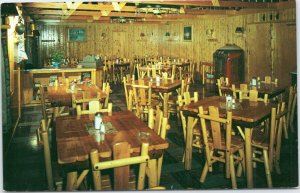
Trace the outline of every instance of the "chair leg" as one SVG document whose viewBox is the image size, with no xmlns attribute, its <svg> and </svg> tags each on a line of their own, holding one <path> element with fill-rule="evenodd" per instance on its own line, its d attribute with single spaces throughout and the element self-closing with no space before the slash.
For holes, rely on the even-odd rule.
<svg viewBox="0 0 300 193">
<path fill-rule="evenodd" d="M 148 179 L 148 183 L 150 188 L 154 187 L 158 185 L 157 178 L 157 161 L 156 159 L 152 159 L 148 162 L 149 174 Z"/>
<path fill-rule="evenodd" d="M 204 183 L 205 180 L 208 172 L 208 163 L 206 162 L 201 174 L 200 181 L 202 183 Z"/>
<path fill-rule="evenodd" d="M 281 174 L 280 165 L 279 167 L 280 159 L 281 146 L 282 132 L 282 128 L 284 124 L 283 122 L 283 118 L 281 119 L 280 119 L 279 123 L 279 127 L 277 132 L 278 132 L 276 141 L 275 156 L 274 155 L 275 159 L 275 164 L 274 162 L 276 172 L 277 174 Z"/>
<path fill-rule="evenodd" d="M 74 172 L 69 172 L 67 175 L 67 181 L 66 190 L 69 191 L 73 191 L 76 184 L 78 174 L 75 170 Z"/>
<path fill-rule="evenodd" d="M 163 155 L 159 158 L 158 157 L 157 166 L 157 185 L 160 185 L 161 169 L 162 169 Z"/>
<path fill-rule="evenodd" d="M 264 160 L 265 170 L 267 181 L 268 187 L 271 188 L 272 188 L 272 181 L 269 165 L 268 152 L 265 150 L 263 150 L 263 154 Z"/>
<path fill-rule="evenodd" d="M 62 191 L 63 182 L 61 181 L 55 183 L 56 187 L 55 191 Z"/>
<path fill-rule="evenodd" d="M 295 132 L 294 123 L 295 110 L 297 102 L 297 94 L 295 94 L 292 104 L 290 117 L 290 121 L 289 125 L 290 123 L 291 132 L 293 133 Z"/>
<path fill-rule="evenodd" d="M 237 189 L 237 185 L 235 173 L 234 161 L 232 153 L 230 156 L 230 171 L 232 186 L 233 189 Z"/>
<path fill-rule="evenodd" d="M 288 139 L 288 130 L 286 116 L 284 116 L 283 119 L 283 127 L 285 139 Z"/>
<path fill-rule="evenodd" d="M 244 171 L 244 176 L 246 173 L 246 169 L 245 156 L 244 149 L 240 149 L 239 152 L 239 154 L 242 160 L 241 162 L 243 171 Z"/>
<path fill-rule="evenodd" d="M 239 161 L 238 166 L 237 172 L 236 176 L 239 177 L 241 176 L 243 170 L 242 167 L 242 163 L 240 162 Z"/>
</svg>

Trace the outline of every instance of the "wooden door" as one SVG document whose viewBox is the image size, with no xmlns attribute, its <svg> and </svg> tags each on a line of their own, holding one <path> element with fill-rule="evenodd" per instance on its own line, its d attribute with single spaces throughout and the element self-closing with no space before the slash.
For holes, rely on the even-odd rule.
<svg viewBox="0 0 300 193">
<path fill-rule="evenodd" d="M 256 77 L 258 76 L 262 78 L 263 78 L 268 75 L 271 76 L 272 74 L 271 48 L 271 27 L 270 23 L 265 23 L 261 24 L 251 24 L 247 26 L 247 55 L 246 74 L 246 78 L 245 76 L 246 81 L 249 81 L 252 77 Z"/>
<path fill-rule="evenodd" d="M 125 44 L 126 46 L 125 37 L 125 32 L 113 32 L 113 47 L 112 45 L 113 51 L 113 56 L 118 57 L 126 57 L 125 52 Z"/>
<path fill-rule="evenodd" d="M 296 25 L 292 23 L 275 23 L 274 26 L 275 35 L 276 39 L 275 47 L 276 49 L 274 63 L 274 76 L 278 79 L 280 84 L 287 86 L 291 84 L 291 80 L 290 73 L 291 71 L 295 71 L 297 70 L 296 43 Z"/>
</svg>

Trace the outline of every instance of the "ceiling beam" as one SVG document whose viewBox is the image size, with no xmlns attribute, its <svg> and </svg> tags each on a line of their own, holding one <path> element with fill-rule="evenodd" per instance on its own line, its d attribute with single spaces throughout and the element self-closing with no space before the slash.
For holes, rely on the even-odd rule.
<svg viewBox="0 0 300 193">
<path fill-rule="evenodd" d="M 228 7 L 234 7 L 253 8 L 274 8 L 276 7 L 276 3 L 256 2 L 244 2 L 233 0 L 224 1 L 222 0 L 218 0 L 219 4 L 220 5 L 215 5 L 215 6 Z M 153 1 L 143 1 L 139 3 L 142 4 L 157 4 L 164 5 L 162 4 L 169 5 L 181 5 L 200 6 L 214 6 L 214 5 L 213 2 L 217 1 L 215 0 L 201 0 L 197 1 L 161 1 L 157 2 Z"/>
<path fill-rule="evenodd" d="M 112 2 L 112 5 L 115 11 L 121 11 L 126 4 L 126 2 L 122 2 L 120 3 L 116 2 Z"/>
<path fill-rule="evenodd" d="M 68 11 L 64 11 L 64 14 L 63 19 L 68 19 L 68 17 L 69 17 L 76 11 L 77 7 L 79 7 L 82 2 L 78 2 L 72 3 L 68 2 L 66 3 L 69 10 Z"/>
<path fill-rule="evenodd" d="M 215 14 L 223 14 L 232 13 L 228 11 L 230 10 L 197 10 L 187 9 L 185 10 L 186 14 L 161 14 L 160 17 L 165 18 L 179 18 L 177 19 L 186 18 L 195 18 L 197 14 L 198 15 Z M 120 16 L 127 17 L 139 18 L 143 17 L 147 18 L 152 17 L 154 18 L 158 16 L 152 14 L 140 13 L 139 14 L 131 13 L 112 12 L 108 15 L 110 16 L 102 15 L 102 17 L 122 17 Z M 29 14 L 42 15 L 55 15 L 59 16 L 64 15 L 63 11 L 61 10 L 30 10 Z M 93 11 L 77 11 L 72 14 L 72 15 L 81 16 L 91 16 L 99 20 L 98 15 L 99 17 L 99 12 Z"/>
<path fill-rule="evenodd" d="M 52 9 L 68 9 L 66 4 L 64 3 L 22 3 L 24 7 L 29 8 L 35 8 Z M 110 4 L 103 4 L 97 3 L 99 4 L 81 4 L 78 8 L 77 6 L 77 10 L 93 10 L 97 11 L 101 10 L 114 11 L 114 7 Z M 125 5 L 122 7 L 122 11 L 131 12 L 135 12 L 135 6 L 125 6 Z M 125 2 L 123 3 L 126 4 Z"/>
<path fill-rule="evenodd" d="M 212 0 L 213 7 L 214 6 L 220 6 L 219 0 Z"/>
</svg>

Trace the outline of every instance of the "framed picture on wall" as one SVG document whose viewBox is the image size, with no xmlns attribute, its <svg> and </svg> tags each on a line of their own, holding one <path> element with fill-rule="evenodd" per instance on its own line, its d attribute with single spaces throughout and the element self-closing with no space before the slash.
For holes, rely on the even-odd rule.
<svg viewBox="0 0 300 193">
<path fill-rule="evenodd" d="M 183 31 L 183 41 L 192 41 L 192 26 L 184 26 Z"/>
<path fill-rule="evenodd" d="M 69 28 L 68 31 L 68 35 L 69 41 L 74 41 L 81 42 L 86 40 L 86 33 L 84 28 Z"/>
</svg>

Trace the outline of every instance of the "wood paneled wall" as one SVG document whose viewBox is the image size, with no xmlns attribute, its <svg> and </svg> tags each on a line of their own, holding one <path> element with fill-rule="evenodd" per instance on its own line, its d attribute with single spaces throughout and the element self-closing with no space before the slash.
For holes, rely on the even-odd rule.
<svg viewBox="0 0 300 193">
<path fill-rule="evenodd" d="M 116 56 L 132 58 L 135 56 L 155 55 L 160 55 L 183 58 L 188 58 L 197 61 L 213 61 L 212 57 L 215 50 L 223 46 L 227 43 L 235 44 L 245 50 L 246 72 L 246 79 L 250 78 L 258 72 L 260 67 L 271 66 L 272 72 L 269 74 L 284 79 L 283 82 L 289 84 L 289 75 L 282 77 L 279 72 L 287 62 L 290 67 L 286 71 L 296 70 L 296 37 L 295 32 L 296 9 L 285 9 L 274 12 L 264 12 L 232 16 L 216 15 L 204 16 L 199 16 L 195 19 L 189 20 L 181 20 L 159 24 L 138 24 L 134 23 L 130 24 L 94 23 L 73 23 L 39 24 L 39 29 L 41 33 L 40 40 L 40 60 L 42 64 L 49 55 L 51 49 L 63 48 L 69 57 L 76 57 L 80 59 L 89 54 L 98 54 L 110 56 Z M 85 42 L 68 42 L 68 32 L 69 27 L 81 27 L 86 29 L 87 39 Z M 192 41 L 183 41 L 183 26 L 192 26 Z M 250 53 L 255 56 L 259 51 L 272 58 L 263 57 L 254 61 L 250 60 L 249 51 L 254 48 L 256 49 Z M 242 27 L 246 30 L 244 34 L 235 34 L 236 27 Z M 268 32 L 261 35 L 259 28 L 261 26 L 267 26 Z M 267 50 L 265 46 L 261 47 L 257 42 L 264 42 L 270 46 Z M 211 29 L 214 31 L 213 36 L 208 36 L 207 31 Z M 55 42 L 45 42 L 42 40 L 55 40 Z M 170 32 L 170 36 L 165 36 L 166 32 Z M 294 51 L 283 51 L 292 49 Z M 140 36 L 142 32 L 145 36 Z M 268 75 L 263 73 L 261 76 Z M 287 33 L 292 34 L 287 36 Z"/>
</svg>

